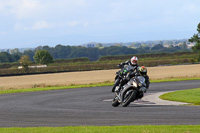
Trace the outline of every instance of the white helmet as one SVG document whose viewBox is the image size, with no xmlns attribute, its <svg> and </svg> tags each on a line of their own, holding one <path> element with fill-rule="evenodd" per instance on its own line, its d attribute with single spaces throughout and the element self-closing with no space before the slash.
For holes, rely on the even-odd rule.
<svg viewBox="0 0 200 133">
<path fill-rule="evenodd" d="M 132 65 L 136 65 L 138 60 L 139 59 L 135 56 L 134 55 L 131 59 L 131 63 Z"/>
</svg>

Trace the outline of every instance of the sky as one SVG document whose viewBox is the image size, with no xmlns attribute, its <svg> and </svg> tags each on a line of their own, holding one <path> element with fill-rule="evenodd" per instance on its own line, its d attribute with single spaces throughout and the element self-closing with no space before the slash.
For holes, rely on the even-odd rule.
<svg viewBox="0 0 200 133">
<path fill-rule="evenodd" d="M 34 48 L 38 46 L 43 46 L 47 45 L 51 47 L 54 47 L 59 44 L 66 45 L 81 45 L 87 43 L 94 42 L 101 43 L 130 42 L 154 40 L 188 39 L 192 37 L 197 31 L 197 26 L 200 22 L 200 0 L 167 0 L 163 1 L 161 0 L 0 0 L 0 49 L 15 48 Z"/>
</svg>

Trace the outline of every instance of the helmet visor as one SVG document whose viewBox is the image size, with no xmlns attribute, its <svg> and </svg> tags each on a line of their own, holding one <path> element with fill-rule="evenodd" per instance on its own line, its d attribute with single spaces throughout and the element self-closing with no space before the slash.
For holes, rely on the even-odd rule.
<svg viewBox="0 0 200 133">
<path fill-rule="evenodd" d="M 137 63 L 137 61 L 135 60 L 131 60 L 131 63 L 134 65 L 138 64 Z"/>
</svg>

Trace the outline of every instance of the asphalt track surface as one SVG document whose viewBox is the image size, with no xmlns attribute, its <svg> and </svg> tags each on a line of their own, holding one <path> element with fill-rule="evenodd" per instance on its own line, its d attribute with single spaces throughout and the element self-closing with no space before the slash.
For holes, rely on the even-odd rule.
<svg viewBox="0 0 200 133">
<path fill-rule="evenodd" d="M 52 127 L 71 126 L 101 126 L 124 125 L 200 125 L 200 106 L 176 106 L 149 104 L 151 105 L 135 104 L 131 104 L 127 107 L 118 106 L 120 107 L 112 107 L 111 102 L 104 100 L 108 99 L 112 99 L 114 97 L 114 93 L 111 92 L 111 86 L 105 87 L 81 88 L 72 89 L 58 90 L 49 91 L 35 92 L 12 94 L 8 94 L 0 95 L 0 127 L 35 127 L 48 126 Z M 200 88 L 200 80 L 195 80 L 193 81 L 165 82 L 166 83 L 152 83 L 148 92 L 146 93 L 154 93 L 166 91 L 170 91 L 194 88 Z"/>
</svg>

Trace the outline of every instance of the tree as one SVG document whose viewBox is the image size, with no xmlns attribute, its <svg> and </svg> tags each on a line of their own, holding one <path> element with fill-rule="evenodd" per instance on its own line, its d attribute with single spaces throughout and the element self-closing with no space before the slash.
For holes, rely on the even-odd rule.
<svg viewBox="0 0 200 133">
<path fill-rule="evenodd" d="M 119 43 L 118 43 L 113 46 L 122 47 L 123 47 L 123 45 Z"/>
<path fill-rule="evenodd" d="M 197 29 L 198 33 L 193 35 L 194 36 L 190 38 L 189 41 L 189 42 L 193 42 L 191 43 L 195 42 L 196 43 L 195 46 L 192 47 L 192 50 L 198 52 L 200 52 L 200 22 L 197 27 Z"/>
<path fill-rule="evenodd" d="M 50 53 L 46 50 L 40 50 L 36 51 L 36 52 L 34 56 L 35 63 L 40 64 L 48 64 L 53 62 L 53 58 Z"/>
<path fill-rule="evenodd" d="M 98 45 L 97 43 L 95 47 L 99 48 L 103 48 L 103 45 L 100 43 L 98 43 Z"/>
<path fill-rule="evenodd" d="M 186 42 L 182 43 L 178 46 L 180 47 L 182 51 L 187 51 L 187 46 Z"/>
<path fill-rule="evenodd" d="M 194 36 L 190 38 L 189 41 L 190 42 L 195 42 L 196 43 L 192 48 L 192 49 L 194 52 L 198 52 L 197 60 L 200 61 L 200 22 L 197 27 L 197 29 L 198 33 L 193 35 Z"/>
<path fill-rule="evenodd" d="M 28 55 L 25 55 L 21 56 L 21 57 L 19 61 L 20 63 L 23 67 L 26 72 L 28 71 L 28 67 L 31 62 L 29 56 Z"/>
<path fill-rule="evenodd" d="M 34 51 L 30 50 L 26 50 L 28 51 L 24 51 L 23 54 L 24 55 L 28 55 L 31 61 L 34 61 L 33 56 L 35 55 Z"/>
<path fill-rule="evenodd" d="M 141 46 L 143 44 L 139 43 L 133 43 L 128 46 L 131 48 L 137 48 Z"/>
<path fill-rule="evenodd" d="M 10 54 L 14 54 L 19 53 L 19 49 L 17 48 L 13 49 L 11 49 L 10 52 Z"/>
<path fill-rule="evenodd" d="M 157 44 L 150 49 L 152 50 L 163 50 L 164 48 L 165 47 L 161 44 Z"/>
<path fill-rule="evenodd" d="M 59 44 L 59 46 L 58 44 L 55 48 L 56 53 L 55 51 L 56 57 L 56 59 L 63 59 L 61 58 L 66 59 L 67 59 L 71 53 L 71 47 L 69 46 L 64 46 Z M 53 55 L 54 57 L 55 59 L 55 55 Z"/>
<path fill-rule="evenodd" d="M 4 63 L 8 62 L 6 63 L 10 62 L 14 62 L 15 60 L 15 58 L 7 52 L 0 52 L 0 63 Z"/>
</svg>

